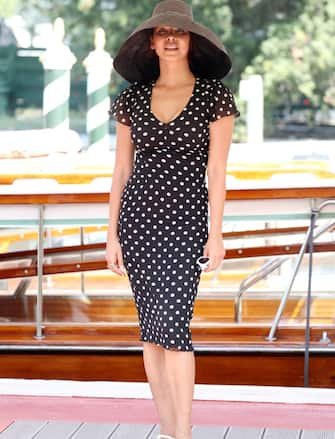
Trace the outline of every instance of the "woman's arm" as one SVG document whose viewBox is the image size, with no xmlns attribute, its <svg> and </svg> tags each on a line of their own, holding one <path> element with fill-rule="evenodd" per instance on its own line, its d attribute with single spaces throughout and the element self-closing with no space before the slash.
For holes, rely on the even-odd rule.
<svg viewBox="0 0 335 439">
<path fill-rule="evenodd" d="M 210 211 L 210 226 L 209 230 L 208 243 L 204 254 L 210 257 L 210 263 L 208 267 L 205 271 L 210 271 L 217 268 L 221 263 L 225 253 L 224 250 L 221 236 L 222 230 L 222 222 L 224 210 L 224 205 L 226 197 L 226 176 L 228 155 L 232 139 L 232 135 L 234 124 L 234 115 L 223 117 L 209 124 L 210 136 L 209 154 L 207 170 L 208 180 L 208 196 Z"/>
<path fill-rule="evenodd" d="M 210 209 L 210 227 L 209 234 L 212 236 L 221 236 L 222 222 L 224 210 L 224 204 L 226 197 L 226 176 L 228 155 L 232 139 L 232 135 L 234 124 L 234 116 L 227 116 L 229 117 L 224 117 L 210 124 L 210 141 L 208 163 L 207 171 L 208 177 L 208 194 Z"/>
<path fill-rule="evenodd" d="M 115 159 L 112 182 L 109 200 L 109 222 L 107 236 L 107 246 L 111 239 L 118 239 L 117 231 L 120 206 L 120 201 L 123 190 L 132 171 L 134 158 L 134 145 L 132 142 L 131 137 L 130 126 L 117 122 L 116 125 L 116 134 L 117 138 L 116 145 Z"/>
</svg>

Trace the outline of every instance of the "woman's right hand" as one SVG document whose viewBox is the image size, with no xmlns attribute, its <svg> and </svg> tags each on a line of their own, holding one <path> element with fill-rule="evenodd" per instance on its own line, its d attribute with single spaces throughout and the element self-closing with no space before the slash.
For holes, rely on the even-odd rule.
<svg viewBox="0 0 335 439">
<path fill-rule="evenodd" d="M 122 251 L 120 243 L 118 239 L 114 238 L 115 239 L 109 239 L 107 243 L 106 250 L 106 256 L 107 266 L 110 270 L 119 275 L 124 276 L 126 275 L 126 271 L 123 262 Z"/>
</svg>

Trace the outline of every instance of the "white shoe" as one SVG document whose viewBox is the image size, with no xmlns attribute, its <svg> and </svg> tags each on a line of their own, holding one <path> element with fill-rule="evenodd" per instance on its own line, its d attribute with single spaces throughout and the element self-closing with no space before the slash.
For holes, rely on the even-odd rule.
<svg viewBox="0 0 335 439">
<path fill-rule="evenodd" d="M 173 437 L 168 435 L 160 434 L 157 436 L 157 439 L 176 439 Z"/>
</svg>

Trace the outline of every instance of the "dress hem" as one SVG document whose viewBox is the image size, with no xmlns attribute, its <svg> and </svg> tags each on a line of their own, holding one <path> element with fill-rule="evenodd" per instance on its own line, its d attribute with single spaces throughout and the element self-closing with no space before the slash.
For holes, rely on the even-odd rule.
<svg viewBox="0 0 335 439">
<path fill-rule="evenodd" d="M 147 342 L 155 344 L 168 350 L 171 350 L 181 352 L 193 352 L 194 350 L 193 345 L 191 348 L 187 349 L 181 346 L 178 347 L 162 343 L 153 339 L 145 339 L 141 337 L 138 339 L 142 342 Z"/>
</svg>

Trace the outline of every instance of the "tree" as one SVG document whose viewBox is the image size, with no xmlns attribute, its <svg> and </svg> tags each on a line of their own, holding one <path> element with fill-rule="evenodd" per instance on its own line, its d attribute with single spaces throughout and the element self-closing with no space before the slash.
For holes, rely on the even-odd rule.
<svg viewBox="0 0 335 439">
<path fill-rule="evenodd" d="M 41 20 L 53 21 L 56 17 L 61 16 L 65 22 L 68 42 L 79 60 L 84 59 L 93 47 L 94 30 L 98 27 L 103 27 L 106 32 L 106 49 L 113 56 L 127 36 L 143 21 L 151 16 L 153 9 L 157 4 L 157 0 L 136 1 L 132 0 L 80 0 L 76 1 L 70 0 L 26 0 L 21 11 L 26 15 L 31 14 L 33 10 L 38 12 Z M 193 0 L 195 19 L 208 26 L 220 35 L 222 39 L 226 39 L 230 36 L 231 28 L 231 15 L 227 0 Z M 122 79 L 116 75 L 112 75 L 112 92 L 121 87 Z M 84 69 L 77 63 L 72 71 L 74 75 L 84 76 Z"/>
<path fill-rule="evenodd" d="M 266 104 L 269 110 L 276 106 L 290 107 L 292 104 L 300 102 L 302 98 L 308 98 L 316 107 L 335 106 L 335 83 L 334 79 L 335 61 L 334 55 L 335 51 L 335 3 L 331 0 L 307 0 L 304 9 L 294 24 L 281 23 L 271 24 L 267 39 L 260 45 L 260 52 L 255 58 L 251 65 L 245 69 L 244 76 L 256 73 L 262 74 L 264 80 Z"/>
<path fill-rule="evenodd" d="M 286 23 L 290 25 L 298 18 L 307 0 L 278 0 L 274 1 L 264 0 L 230 0 L 229 4 L 232 14 L 232 30 L 231 35 L 227 42 L 228 47 L 231 51 L 233 59 L 233 73 L 232 71 L 233 81 L 237 82 L 240 78 L 242 73 L 258 54 L 262 43 L 267 37 L 269 30 L 273 24 Z"/>
<path fill-rule="evenodd" d="M 6 18 L 11 16 L 15 14 L 18 8 L 18 0 L 0 0 L 0 17 Z"/>
</svg>

